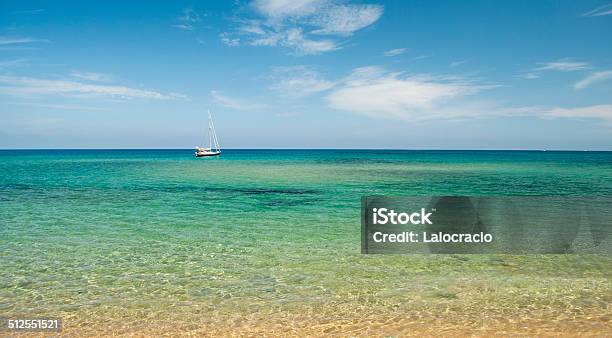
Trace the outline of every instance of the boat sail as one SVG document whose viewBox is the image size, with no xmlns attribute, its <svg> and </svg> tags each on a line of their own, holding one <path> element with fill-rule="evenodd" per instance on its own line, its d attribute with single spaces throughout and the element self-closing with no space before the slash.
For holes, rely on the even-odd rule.
<svg viewBox="0 0 612 338">
<path fill-rule="evenodd" d="M 195 155 L 196 157 L 200 157 L 217 156 L 221 154 L 221 151 L 213 123 L 211 114 L 209 109 L 208 114 L 208 131 L 209 147 L 205 148 L 197 146 L 196 148 Z"/>
</svg>

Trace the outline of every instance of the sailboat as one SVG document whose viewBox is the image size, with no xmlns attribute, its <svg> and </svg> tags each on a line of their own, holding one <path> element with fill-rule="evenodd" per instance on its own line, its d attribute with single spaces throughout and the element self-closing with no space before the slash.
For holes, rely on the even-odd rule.
<svg viewBox="0 0 612 338">
<path fill-rule="evenodd" d="M 217 156 L 221 154 L 221 151 L 217 137 L 214 127 L 211 114 L 209 109 L 208 114 L 208 129 L 209 147 L 207 148 L 196 146 L 195 150 L 195 156 L 200 157 Z"/>
</svg>

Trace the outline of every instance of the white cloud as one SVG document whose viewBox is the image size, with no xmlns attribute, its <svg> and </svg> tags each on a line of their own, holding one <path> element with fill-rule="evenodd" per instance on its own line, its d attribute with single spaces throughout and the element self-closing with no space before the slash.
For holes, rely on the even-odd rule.
<svg viewBox="0 0 612 338">
<path fill-rule="evenodd" d="M 434 55 L 431 54 L 422 54 L 424 55 L 419 55 L 413 58 L 413 60 L 418 60 L 430 58 Z"/>
<path fill-rule="evenodd" d="M 583 14 L 583 16 L 593 17 L 600 16 L 612 15 L 612 3 L 606 5 L 604 5 L 594 9 L 588 12 Z"/>
<path fill-rule="evenodd" d="M 318 72 L 307 66 L 294 66 L 292 67 L 281 67 L 274 70 L 278 79 L 270 88 L 287 95 L 300 96 L 326 92 L 325 100 L 330 108 L 341 110 L 377 118 L 387 118 L 405 120 L 444 119 L 514 116 L 529 116 L 548 119 L 555 118 L 594 119 L 612 121 L 612 104 L 597 105 L 571 108 L 550 106 L 506 107 L 478 96 L 482 92 L 500 86 L 483 84 L 465 78 L 454 76 L 436 76 L 428 74 L 409 75 L 401 72 L 390 72 L 379 66 L 373 66 L 356 68 L 347 76 L 336 81 L 325 80 Z M 603 77 L 612 79 L 612 71 L 608 71 L 596 78 L 599 82 Z M 241 105 L 231 100 L 228 104 Z"/>
<path fill-rule="evenodd" d="M 300 17 L 314 13 L 319 7 L 327 1 L 322 0 L 255 0 L 251 4 L 257 11 L 266 16 L 273 18 L 279 18 L 291 16 L 296 17 Z"/>
<path fill-rule="evenodd" d="M 545 110 L 541 112 L 544 117 L 559 118 L 589 118 L 602 119 L 612 121 L 612 105 L 594 105 L 590 106 L 571 108 L 562 108 L 558 107 Z"/>
<path fill-rule="evenodd" d="M 341 4 L 335 1 L 329 0 L 255 0 L 251 4 L 256 11 L 265 17 L 269 24 L 283 24 L 283 22 L 290 21 L 295 24 L 311 26 L 315 28 L 311 33 L 318 34 L 326 34 L 333 35 L 348 36 L 352 34 L 356 31 L 371 25 L 379 19 L 383 12 L 383 7 L 379 5 L 369 5 Z"/>
<path fill-rule="evenodd" d="M 397 56 L 403 54 L 407 51 L 407 48 L 399 48 L 395 49 L 392 49 L 385 52 L 384 51 L 384 56 L 390 57 Z"/>
<path fill-rule="evenodd" d="M 294 66 L 290 67 L 277 67 L 273 69 L 273 78 L 277 81 L 269 88 L 285 96 L 296 97 L 301 97 L 328 90 L 334 86 L 333 82 L 325 80 L 320 74 L 310 67 L 304 66 Z"/>
<path fill-rule="evenodd" d="M 42 39 L 37 39 L 29 37 L 0 37 L 0 45 L 24 44 L 40 42 L 49 42 L 48 40 Z"/>
<path fill-rule="evenodd" d="M 235 31 L 223 33 L 221 38 L 224 43 L 230 45 L 245 44 L 255 46 L 276 46 L 288 48 L 295 55 L 314 55 L 335 50 L 341 48 L 341 43 L 335 37 L 345 37 L 376 22 L 383 13 L 383 7 L 378 5 L 366 5 L 341 4 L 332 0 L 256 0 L 251 3 L 251 7 L 258 16 L 252 19 L 244 19 L 236 20 L 238 25 Z M 320 38 L 324 34 L 329 38 Z"/>
<path fill-rule="evenodd" d="M 11 12 L 14 14 L 25 15 L 32 15 L 39 14 L 45 11 L 44 9 L 34 9 L 30 10 L 20 10 Z"/>
<path fill-rule="evenodd" d="M 553 62 L 540 63 L 541 66 L 535 69 L 537 71 L 551 70 L 567 72 L 588 69 L 589 67 L 588 63 L 584 62 L 572 61 L 568 59 L 561 59 Z"/>
<path fill-rule="evenodd" d="M 243 33 L 247 33 L 259 35 L 264 35 L 266 34 L 266 30 L 264 30 L 262 22 L 259 20 L 243 20 L 242 19 L 241 24 L 237 29 Z"/>
<path fill-rule="evenodd" d="M 16 59 L 12 60 L 0 61 L 0 69 L 3 69 L 12 67 L 20 65 L 25 63 L 29 60 L 25 59 Z"/>
<path fill-rule="evenodd" d="M 240 39 L 238 38 L 230 38 L 228 33 L 220 33 L 219 36 L 222 42 L 223 43 L 231 47 L 235 47 L 240 45 Z"/>
<path fill-rule="evenodd" d="M 314 16 L 310 23 L 321 28 L 312 31 L 315 34 L 321 34 L 347 36 L 351 35 L 356 31 L 371 25 L 379 19 L 383 13 L 383 7 L 379 5 L 337 5 L 331 6 Z"/>
<path fill-rule="evenodd" d="M 184 30 L 193 30 L 195 24 L 201 20 L 200 16 L 197 12 L 190 8 L 185 8 L 180 16 L 176 20 L 180 23 L 171 25 L 171 27 L 178 28 Z"/>
<path fill-rule="evenodd" d="M 281 45 L 293 48 L 296 55 L 315 55 L 334 50 L 339 48 L 336 43 L 330 40 L 314 40 L 305 38 L 300 28 L 294 28 L 286 31 L 286 35 L 281 40 Z"/>
<path fill-rule="evenodd" d="M 227 108 L 238 110 L 255 110 L 263 108 L 262 104 L 244 102 L 241 100 L 224 95 L 218 91 L 212 90 L 210 93 L 215 103 Z"/>
<path fill-rule="evenodd" d="M 452 68 L 457 67 L 461 65 L 466 63 L 466 61 L 462 60 L 464 61 L 455 61 L 450 63 L 449 66 L 450 67 Z"/>
<path fill-rule="evenodd" d="M 289 32 L 280 32 L 282 33 L 274 32 L 267 32 L 260 34 L 260 36 L 255 38 L 250 41 L 250 44 L 254 46 L 270 46 L 270 47 L 279 45 L 283 40 L 286 40 L 285 37 Z"/>
<path fill-rule="evenodd" d="M 583 89 L 590 85 L 610 79 L 612 79 L 612 70 L 607 70 L 605 71 L 595 72 L 583 79 L 574 84 L 574 89 L 579 90 Z"/>
<path fill-rule="evenodd" d="M 193 25 L 189 24 L 172 24 L 174 25 L 170 25 L 170 27 L 176 28 L 184 30 L 192 30 L 194 29 Z"/>
<path fill-rule="evenodd" d="M 177 18 L 179 21 L 195 23 L 200 21 L 200 15 L 192 9 L 190 8 L 184 8 L 183 11 L 182 15 Z"/>
<path fill-rule="evenodd" d="M 498 107 L 490 111 L 490 116 L 527 116 L 536 117 L 544 119 L 571 118 L 569 119 L 595 119 L 599 120 L 612 121 L 612 105 L 605 104 L 601 105 L 596 105 L 570 108 L 549 106 L 536 106 L 514 107 Z"/>
<path fill-rule="evenodd" d="M 131 99 L 153 99 L 166 100 L 186 98 L 184 95 L 174 93 L 164 94 L 154 91 L 133 88 L 122 86 L 115 86 L 91 84 L 73 81 L 41 79 L 28 77 L 0 76 L 0 94 L 15 96 L 48 95 L 83 96 L 108 97 L 117 97 Z"/>
<path fill-rule="evenodd" d="M 254 46 L 281 46 L 289 48 L 293 50 L 291 54 L 298 55 L 315 55 L 334 50 L 338 48 L 335 42 L 327 39 L 315 40 L 309 39 L 305 37 L 301 28 L 292 28 L 284 31 L 274 32 L 268 32 L 259 35 L 251 40 L 250 44 Z M 231 42 L 235 45 L 239 44 L 239 40 L 236 39 L 232 40 L 226 37 L 225 38 L 227 41 Z M 221 40 L 225 43 L 231 45 L 224 40 Z"/>
<path fill-rule="evenodd" d="M 39 50 L 41 49 L 37 47 L 21 46 L 12 46 L 6 47 L 0 46 L 0 50 L 5 51 L 15 51 L 34 50 Z"/>
<path fill-rule="evenodd" d="M 73 77 L 84 80 L 92 81 L 97 82 L 108 82 L 112 80 L 112 76 L 108 74 L 92 72 L 87 72 L 73 71 L 70 75 Z"/>
<path fill-rule="evenodd" d="M 485 104 L 481 102 L 469 102 L 462 100 L 471 95 L 492 87 L 478 85 L 456 78 L 435 77 L 426 75 L 412 76 L 404 76 L 400 73 L 390 73 L 379 67 L 363 67 L 353 70 L 351 75 L 343 80 L 341 84 L 326 97 L 329 106 L 333 108 L 370 116 L 407 119 L 425 119 L 435 117 L 457 117 L 468 116 L 482 113 Z"/>
<path fill-rule="evenodd" d="M 85 106 L 81 105 L 61 104 L 48 104 L 44 103 L 22 102 L 8 102 L 8 104 L 15 105 L 20 105 L 37 107 L 57 109 L 66 110 L 83 110 L 100 111 L 105 109 L 100 107 Z"/>
<path fill-rule="evenodd" d="M 446 119 L 455 119 L 512 116 L 528 116 L 547 119 L 557 118 L 590 119 L 612 121 L 612 105 L 597 105 L 571 108 L 550 106 L 506 107 L 478 96 L 481 92 L 500 86 L 481 84 L 464 78 L 453 76 L 436 76 L 427 74 L 409 75 L 399 72 L 390 72 L 381 67 L 375 66 L 356 68 L 347 76 L 337 81 L 326 80 L 317 72 L 307 66 L 294 66 L 274 70 L 284 76 L 270 88 L 288 95 L 300 96 L 323 92 L 327 92 L 325 99 L 329 107 L 375 118 L 387 118 L 403 120 Z"/>
<path fill-rule="evenodd" d="M 531 73 L 525 73 L 517 76 L 524 79 L 535 79 L 540 78 L 540 76 L 539 74 L 530 72 Z"/>
</svg>

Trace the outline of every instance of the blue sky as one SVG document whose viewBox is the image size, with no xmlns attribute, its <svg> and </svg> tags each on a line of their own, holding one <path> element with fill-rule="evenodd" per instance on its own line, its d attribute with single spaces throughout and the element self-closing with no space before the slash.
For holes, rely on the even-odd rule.
<svg viewBox="0 0 612 338">
<path fill-rule="evenodd" d="M 0 6 L 0 148 L 190 148 L 204 141 L 206 109 L 212 109 L 222 148 L 277 148 L 594 149 L 612 150 L 612 3 L 604 1 L 423 1 L 259 0 L 230 2 L 87 1 L 1 1 Z"/>
</svg>

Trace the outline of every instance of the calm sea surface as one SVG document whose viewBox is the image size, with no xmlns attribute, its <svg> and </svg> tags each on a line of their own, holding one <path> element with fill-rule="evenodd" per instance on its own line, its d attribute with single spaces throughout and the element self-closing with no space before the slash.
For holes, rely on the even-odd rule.
<svg viewBox="0 0 612 338">
<path fill-rule="evenodd" d="M 0 151 L 0 317 L 22 315 L 56 316 L 80 325 L 99 325 L 98 320 L 112 324 L 121 318 L 129 323 L 166 318 L 224 320 L 235 312 L 252 321 L 283 317 L 279 321 L 315 314 L 322 305 L 348 317 L 357 306 L 380 307 L 381 311 L 398 311 L 405 303 L 416 309 L 454 302 L 465 307 L 487 295 L 480 287 L 489 285 L 500 298 L 513 288 L 525 287 L 526 297 L 537 304 L 538 285 L 550 292 L 570 292 L 562 278 L 572 278 L 572 286 L 589 290 L 579 294 L 589 299 L 611 294 L 610 259 L 525 257 L 458 257 L 360 256 L 360 197 L 364 195 L 612 195 L 612 152 L 440 151 L 272 150 L 227 150 L 218 158 L 194 158 L 192 150 L 44 150 L 40 151 Z"/>
</svg>

